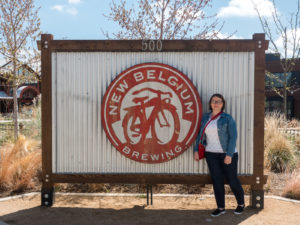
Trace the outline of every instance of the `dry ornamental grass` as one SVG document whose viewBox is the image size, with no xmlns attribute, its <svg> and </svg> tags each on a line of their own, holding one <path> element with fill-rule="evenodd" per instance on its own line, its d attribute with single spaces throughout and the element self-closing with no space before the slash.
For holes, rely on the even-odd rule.
<svg viewBox="0 0 300 225">
<path fill-rule="evenodd" d="M 292 177 L 288 182 L 283 191 L 283 196 L 290 198 L 296 199 L 300 200 L 300 169 L 293 171 L 291 178 Z"/>
<path fill-rule="evenodd" d="M 299 150 L 300 142 L 300 136 L 290 136 L 284 133 L 279 129 L 284 129 L 294 127 L 300 127 L 300 122 L 294 118 L 291 122 L 286 120 L 283 115 L 276 113 L 266 114 L 265 121 L 265 139 L 264 143 L 265 147 L 265 165 L 266 169 L 272 172 L 284 174 L 287 178 L 286 184 L 283 184 L 282 195 L 289 198 L 300 199 L 300 148 Z M 274 173 L 272 177 L 276 177 Z M 269 180 L 273 178 L 269 176 Z"/>
<path fill-rule="evenodd" d="M 33 188 L 38 182 L 37 174 L 41 169 L 41 151 L 39 147 L 39 142 L 32 140 L 27 140 L 24 136 L 20 136 L 15 144 L 7 144 L 2 147 L 0 152 L 1 156 L 0 161 L 0 190 L 5 191 L 9 190 L 11 192 L 21 192 L 27 189 Z"/>
<path fill-rule="evenodd" d="M 289 125 L 288 121 L 284 117 L 283 115 L 276 113 L 266 114 L 265 121 L 265 137 L 264 141 L 265 153 L 265 167 L 273 172 L 284 172 L 287 170 L 292 170 L 296 167 L 297 161 L 295 154 L 295 150 L 296 148 L 293 142 L 292 143 L 285 134 L 280 131 L 280 128 L 287 128 Z"/>
</svg>

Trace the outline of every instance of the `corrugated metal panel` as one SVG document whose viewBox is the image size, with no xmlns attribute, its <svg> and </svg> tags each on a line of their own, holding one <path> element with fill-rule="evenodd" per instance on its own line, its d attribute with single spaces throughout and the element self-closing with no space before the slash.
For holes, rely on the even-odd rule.
<svg viewBox="0 0 300 225">
<path fill-rule="evenodd" d="M 203 112 L 208 112 L 208 102 L 211 95 L 215 93 L 222 93 L 226 100 L 226 111 L 234 117 L 237 123 L 238 131 L 238 137 L 237 148 L 240 156 L 239 167 L 239 174 L 253 174 L 253 125 L 254 103 L 254 52 L 188 52 L 140 53 L 130 52 L 126 53 L 116 52 L 99 52 L 95 53 L 52 53 L 52 77 L 53 141 L 53 173 L 148 173 L 171 174 L 208 174 L 207 167 L 204 159 L 199 163 L 194 161 L 192 147 L 176 158 L 165 163 L 155 164 L 145 164 L 130 160 L 122 155 L 111 145 L 101 125 L 101 102 L 107 87 L 120 72 L 139 63 L 156 62 L 167 64 L 181 71 L 189 77 L 199 92 L 203 106 Z"/>
</svg>

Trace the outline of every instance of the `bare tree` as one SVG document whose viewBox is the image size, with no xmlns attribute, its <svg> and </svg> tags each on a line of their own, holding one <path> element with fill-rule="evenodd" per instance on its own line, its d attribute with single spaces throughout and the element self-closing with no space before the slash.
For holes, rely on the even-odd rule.
<svg viewBox="0 0 300 225">
<path fill-rule="evenodd" d="M 14 122 L 14 136 L 16 140 L 18 136 L 18 110 L 17 93 L 18 81 L 23 78 L 18 76 L 18 69 L 20 65 L 24 64 L 24 62 L 30 58 L 30 55 L 35 55 L 33 51 L 33 44 L 39 34 L 40 24 L 40 20 L 38 16 L 39 8 L 35 8 L 33 0 L 0 0 L 0 52 L 7 60 L 12 62 L 12 73 L 10 79 L 12 80 L 13 92 L 14 112 L 13 116 Z"/>
<path fill-rule="evenodd" d="M 291 88 L 288 82 L 288 75 L 292 70 L 295 64 L 299 57 L 300 39 L 300 30 L 299 26 L 300 20 L 299 14 L 300 10 L 300 4 L 299 0 L 297 0 L 297 4 L 294 8 L 296 12 L 290 13 L 288 18 L 283 17 L 277 10 L 275 0 L 272 0 L 274 7 L 272 11 L 272 16 L 269 18 L 263 15 L 256 4 L 255 8 L 257 13 L 262 27 L 267 37 L 270 41 L 270 50 L 274 53 L 280 55 L 280 64 L 282 68 L 283 73 L 283 77 L 281 78 L 267 71 L 267 76 L 276 81 L 282 84 L 283 88 L 279 89 L 275 87 L 271 87 L 277 94 L 283 98 L 283 111 L 287 118 L 287 95 Z"/>
<path fill-rule="evenodd" d="M 105 17 L 115 22 L 121 27 L 121 31 L 113 34 L 114 37 L 118 39 L 194 39 L 217 38 L 220 31 L 224 24 L 219 22 L 215 15 L 211 16 L 207 16 L 204 11 L 204 9 L 211 6 L 211 0 L 137 0 L 138 7 L 133 4 L 131 8 L 127 8 L 127 4 L 126 0 L 121 0 L 116 2 L 113 0 L 110 6 L 110 13 Z M 107 32 L 106 37 L 110 38 Z"/>
</svg>

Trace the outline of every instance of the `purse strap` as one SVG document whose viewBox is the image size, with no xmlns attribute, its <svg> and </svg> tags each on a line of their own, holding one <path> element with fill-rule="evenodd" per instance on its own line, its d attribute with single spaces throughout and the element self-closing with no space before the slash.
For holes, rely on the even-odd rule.
<svg viewBox="0 0 300 225">
<path fill-rule="evenodd" d="M 208 125 L 211 121 L 216 119 L 218 116 L 222 114 L 222 111 L 220 112 L 210 119 L 206 124 L 204 128 L 200 139 L 200 143 L 201 143 L 205 130 Z"/>
</svg>

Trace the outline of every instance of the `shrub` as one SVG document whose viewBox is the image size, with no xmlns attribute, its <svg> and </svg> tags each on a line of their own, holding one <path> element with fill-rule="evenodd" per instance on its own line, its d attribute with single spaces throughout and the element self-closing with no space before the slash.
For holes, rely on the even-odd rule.
<svg viewBox="0 0 300 225">
<path fill-rule="evenodd" d="M 13 144 L 5 144 L 0 150 L 0 190 L 5 191 L 17 192 L 21 192 L 29 188 L 32 188 L 36 186 L 38 182 L 37 177 L 37 173 L 39 173 L 41 169 L 41 152 L 39 147 L 40 143 L 36 141 L 32 140 L 27 140 L 24 136 L 20 136 L 17 141 Z"/>
<path fill-rule="evenodd" d="M 279 135 L 283 135 L 280 132 L 279 128 L 287 127 L 287 123 L 284 117 L 284 115 L 277 113 L 269 113 L 265 116 L 264 125 L 265 129 L 264 138 L 264 144 L 266 149 L 272 141 L 273 138 Z"/>
<path fill-rule="evenodd" d="M 300 127 L 300 121 L 297 119 L 293 118 L 292 120 L 288 121 L 288 127 L 293 128 L 295 128 Z"/>
<path fill-rule="evenodd" d="M 283 172 L 287 170 L 288 169 L 293 169 L 295 166 L 295 158 L 292 144 L 281 134 L 276 136 L 276 138 L 272 138 L 271 142 L 268 146 L 265 153 L 266 155 L 265 160 L 266 158 L 266 165 L 271 171 L 276 172 Z"/>
<path fill-rule="evenodd" d="M 284 116 L 277 113 L 266 114 L 265 121 L 265 137 L 264 141 L 265 151 L 265 166 L 269 169 L 274 172 L 283 172 L 289 169 L 293 169 L 296 164 L 296 160 L 294 151 L 295 147 L 291 141 L 283 134 L 281 133 L 279 128 L 286 128 L 288 125 L 288 123 Z"/>
<path fill-rule="evenodd" d="M 291 177 L 291 180 L 289 180 L 283 191 L 283 196 L 290 198 L 291 198 L 295 199 L 300 200 L 300 170 L 296 171 L 295 170 Z"/>
</svg>

